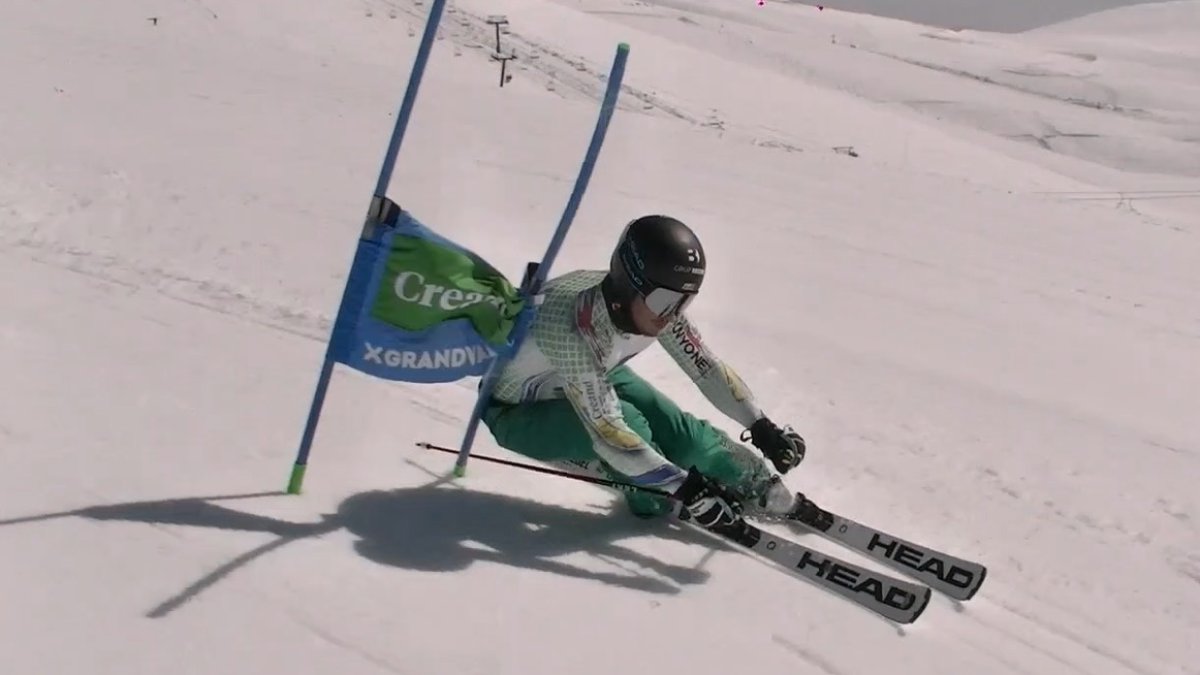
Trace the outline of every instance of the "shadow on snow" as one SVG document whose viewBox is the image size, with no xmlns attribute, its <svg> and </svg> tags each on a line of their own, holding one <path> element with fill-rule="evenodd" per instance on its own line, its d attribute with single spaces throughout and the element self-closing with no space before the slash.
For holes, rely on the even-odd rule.
<svg viewBox="0 0 1200 675">
<path fill-rule="evenodd" d="M 604 583 L 639 591 L 666 594 L 678 593 L 682 584 L 702 583 L 709 574 L 697 568 L 672 564 L 617 544 L 620 539 L 648 534 L 681 542 L 727 549 L 707 535 L 678 523 L 663 520 L 641 521 L 625 513 L 611 514 L 577 510 L 506 495 L 441 487 L 436 483 L 420 487 L 362 492 L 346 498 L 334 514 L 324 514 L 319 522 L 297 523 L 241 511 L 216 503 L 286 495 L 282 492 L 194 497 L 104 505 L 0 521 L 0 526 L 16 525 L 72 516 L 100 520 L 188 526 L 276 535 L 272 540 L 225 563 L 148 612 L 147 617 L 159 618 L 167 615 L 242 566 L 288 543 L 344 530 L 355 536 L 354 550 L 374 563 L 427 572 L 455 572 L 479 562 L 490 562 Z M 556 558 L 581 553 L 618 568 L 619 573 L 589 569 Z"/>
</svg>

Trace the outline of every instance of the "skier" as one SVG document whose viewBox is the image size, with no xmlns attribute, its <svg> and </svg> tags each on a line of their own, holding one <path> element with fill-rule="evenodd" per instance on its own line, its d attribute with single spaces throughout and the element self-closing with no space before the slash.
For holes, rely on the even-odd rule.
<svg viewBox="0 0 1200 675">
<path fill-rule="evenodd" d="M 785 516 L 798 501 L 758 455 L 710 423 L 685 411 L 631 370 L 625 362 L 657 341 L 716 408 L 745 428 L 740 439 L 751 441 L 782 475 L 796 466 L 805 456 L 805 440 L 789 426 L 779 428 L 760 409 L 743 380 L 702 342 L 699 332 L 685 313 L 704 281 L 706 258 L 697 235 L 681 221 L 665 215 L 647 215 L 631 221 L 622 233 L 606 271 L 576 270 L 548 281 L 543 288 L 543 301 L 522 347 L 501 372 L 481 418 L 500 446 L 539 461 L 578 466 L 586 472 L 671 493 L 699 525 L 712 529 L 737 523 L 748 509 Z M 646 518 L 673 512 L 677 501 L 639 490 L 626 492 L 627 505 L 635 515 Z"/>
</svg>

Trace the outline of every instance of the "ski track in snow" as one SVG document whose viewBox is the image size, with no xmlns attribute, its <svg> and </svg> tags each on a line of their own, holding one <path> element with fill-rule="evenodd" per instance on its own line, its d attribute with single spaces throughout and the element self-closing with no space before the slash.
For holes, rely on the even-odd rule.
<svg viewBox="0 0 1200 675">
<path fill-rule="evenodd" d="M 1167 664 L 1147 665 L 1121 653 L 1120 649 L 1106 646 L 1096 637 L 1085 637 L 1082 628 L 1068 626 L 1081 618 L 1068 615 L 1068 622 L 1050 620 L 1001 599 L 991 599 L 988 609 L 963 608 L 959 616 L 983 628 L 993 639 L 985 641 L 973 637 L 965 631 L 952 627 L 950 631 L 983 652 L 1017 672 L 1060 672 L 1087 675 L 1091 673 L 1129 673 L 1135 675 L 1156 675 Z M 1119 635 L 1108 635 L 1109 644 L 1119 645 L 1121 640 Z M 1041 612 L 1052 613 L 1048 605 L 1038 603 Z M 992 607 L 998 608 L 1004 620 L 988 611 Z M 1015 662 L 1017 654 L 1023 655 Z"/>
<path fill-rule="evenodd" d="M 829 675 L 849 675 L 846 671 L 839 669 L 815 652 L 806 648 L 782 635 L 774 634 L 772 640 L 789 651 L 795 654 L 806 663 L 815 667 L 822 673 Z"/>
<path fill-rule="evenodd" d="M 138 262 L 113 255 L 98 254 L 55 241 L 22 238 L 7 244 L 9 250 L 26 252 L 33 260 L 65 270 L 136 290 L 152 291 L 170 299 L 312 340 L 325 342 L 332 324 L 332 318 L 324 315 L 314 315 L 291 306 L 259 300 L 248 293 L 213 279 L 199 279 L 166 269 L 145 266 Z"/>
<path fill-rule="evenodd" d="M 603 97 L 608 67 L 589 64 L 583 59 L 526 37 L 509 25 L 501 29 L 501 48 L 504 53 L 517 52 L 516 70 L 525 72 L 534 71 L 546 87 L 559 92 L 558 84 L 583 99 L 598 101 Z M 484 51 L 489 55 L 495 53 L 495 27 L 487 23 L 487 18 L 456 6 L 448 6 L 438 32 L 438 39 L 448 39 L 460 47 Z M 655 115 L 682 120 L 694 125 L 704 125 L 703 121 L 656 95 L 623 83 L 617 106 L 619 110 Z M 423 0 L 369 0 L 393 15 L 399 13 L 408 16 L 414 25 L 421 25 L 428 15 L 428 3 Z M 420 33 L 410 29 L 410 38 Z"/>
<path fill-rule="evenodd" d="M 584 58 L 552 45 L 543 39 L 531 38 L 509 23 L 501 28 L 501 49 L 504 54 L 515 53 L 518 57 L 508 65 L 508 72 L 536 78 L 545 88 L 558 96 L 599 102 L 603 96 L 609 64 L 593 64 Z M 804 149 L 800 142 L 777 130 L 765 136 L 759 131 L 732 123 L 716 108 L 704 113 L 696 112 L 660 93 L 647 91 L 626 81 L 622 83 L 617 109 L 629 112 L 685 122 L 694 127 L 751 145 L 789 152 L 800 152 Z M 462 48 L 480 51 L 490 56 L 495 53 L 495 28 L 485 17 L 458 6 L 448 6 L 438 33 L 438 40 L 447 39 L 456 45 L 455 56 L 461 56 Z M 375 13 L 377 7 L 390 16 L 405 15 L 417 26 L 427 16 L 428 4 L 421 0 L 367 0 Z M 632 12 L 631 16 L 646 18 L 646 12 Z M 419 31 L 410 28 L 409 37 L 418 37 Z M 639 1 L 629 6 L 644 6 Z M 720 13 L 702 12 L 708 16 Z"/>
<path fill-rule="evenodd" d="M 308 619 L 298 611 L 293 610 L 289 612 L 293 620 L 311 634 L 321 640 L 337 647 L 358 658 L 392 673 L 403 674 L 410 673 L 408 669 L 396 664 L 390 659 L 372 653 L 367 649 L 352 642 L 337 636 L 329 629 Z"/>
</svg>

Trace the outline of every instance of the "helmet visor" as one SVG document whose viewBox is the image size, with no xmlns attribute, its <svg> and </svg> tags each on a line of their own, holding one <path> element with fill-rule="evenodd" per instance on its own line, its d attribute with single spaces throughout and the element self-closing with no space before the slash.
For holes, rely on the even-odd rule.
<svg viewBox="0 0 1200 675">
<path fill-rule="evenodd" d="M 645 304 L 650 311 L 662 318 L 679 314 L 688 306 L 695 297 L 696 293 L 685 293 L 665 288 L 655 288 L 644 296 Z"/>
</svg>

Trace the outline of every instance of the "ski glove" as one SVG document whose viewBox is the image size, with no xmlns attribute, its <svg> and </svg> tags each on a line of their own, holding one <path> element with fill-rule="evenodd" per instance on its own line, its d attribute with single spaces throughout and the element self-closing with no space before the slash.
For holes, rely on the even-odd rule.
<svg viewBox="0 0 1200 675">
<path fill-rule="evenodd" d="M 800 463 L 805 455 L 806 447 L 804 439 L 788 425 L 781 429 L 765 417 L 759 419 L 740 436 L 742 441 L 750 440 L 776 468 L 781 474 L 786 473 Z"/>
<path fill-rule="evenodd" d="M 684 483 L 677 489 L 674 496 L 680 500 L 695 522 L 705 528 L 711 528 L 732 525 L 740 520 L 741 504 L 734 499 L 713 480 L 705 476 L 693 466 L 689 471 Z"/>
</svg>

